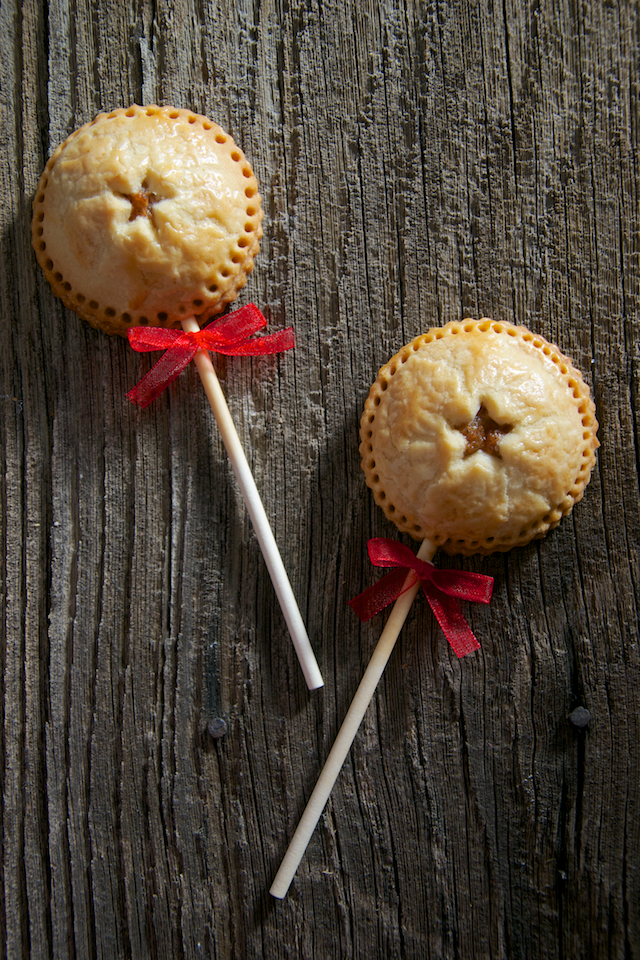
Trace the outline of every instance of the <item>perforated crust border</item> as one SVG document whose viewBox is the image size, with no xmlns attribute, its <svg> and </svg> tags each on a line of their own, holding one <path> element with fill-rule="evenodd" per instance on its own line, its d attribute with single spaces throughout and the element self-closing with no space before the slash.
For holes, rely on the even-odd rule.
<svg viewBox="0 0 640 960">
<path fill-rule="evenodd" d="M 406 345 L 386 364 L 382 367 L 366 401 L 360 425 L 360 446 L 361 464 L 367 484 L 373 492 L 375 501 L 389 519 L 401 530 L 418 541 L 427 537 L 448 554 L 486 555 L 524 545 L 535 539 L 544 537 L 548 531 L 557 526 L 562 518 L 570 513 L 575 503 L 579 502 L 589 481 L 595 461 L 595 452 L 599 445 L 597 438 L 598 425 L 589 389 L 570 359 L 561 353 L 557 347 L 522 326 L 517 326 L 505 321 L 496 322 L 487 318 L 476 320 L 453 321 L 440 328 L 433 328 Z M 522 341 L 528 348 L 540 351 L 547 362 L 554 365 L 564 377 L 578 412 L 582 418 L 583 434 L 582 464 L 572 485 L 561 502 L 553 506 L 550 511 L 533 522 L 516 537 L 491 536 L 483 540 L 449 539 L 423 527 L 420 523 L 398 510 L 386 493 L 375 466 L 375 455 L 371 441 L 376 410 L 392 378 L 409 357 L 433 341 L 456 335 L 461 332 L 483 334 L 489 331 Z"/>
<path fill-rule="evenodd" d="M 38 261 L 54 292 L 65 304 L 93 326 L 110 334 L 126 335 L 129 328 L 142 325 L 165 327 L 180 327 L 180 318 L 172 317 L 161 311 L 151 317 L 143 311 L 126 310 L 119 313 L 112 304 L 101 304 L 92 299 L 88 292 L 74 289 L 64 276 L 64 263 L 54 263 L 47 253 L 44 229 L 47 205 L 47 188 L 51 171 L 60 155 L 75 138 L 98 124 L 119 116 L 160 115 L 166 118 L 200 126 L 214 137 L 217 149 L 228 151 L 232 159 L 239 164 L 246 179 L 245 194 L 247 201 L 244 233 L 240 236 L 227 262 L 213 265 L 211 276 L 194 292 L 191 311 L 187 307 L 181 315 L 210 316 L 218 314 L 235 299 L 253 269 L 263 232 L 262 225 L 263 213 L 257 180 L 243 152 L 223 129 L 206 117 L 188 110 L 150 105 L 146 107 L 135 105 L 98 114 L 94 120 L 77 129 L 57 148 L 48 161 L 40 178 L 33 203 L 32 243 Z"/>
</svg>

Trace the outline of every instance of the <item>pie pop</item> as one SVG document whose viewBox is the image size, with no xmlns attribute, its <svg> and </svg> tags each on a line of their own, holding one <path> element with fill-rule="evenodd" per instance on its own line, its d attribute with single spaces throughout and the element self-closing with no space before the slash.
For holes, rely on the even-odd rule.
<svg viewBox="0 0 640 960">
<path fill-rule="evenodd" d="M 254 265 L 262 233 L 263 214 L 257 181 L 245 156 L 226 132 L 204 116 L 171 107 L 133 106 L 101 114 L 75 132 L 51 155 L 40 179 L 33 204 L 32 241 L 39 262 L 55 294 L 94 327 L 127 337 L 136 351 L 165 350 L 164 355 L 128 395 L 131 401 L 145 407 L 194 359 L 237 478 L 309 689 L 324 685 L 300 612 L 208 351 L 232 355 L 263 355 L 293 348 L 292 329 L 250 340 L 267 322 L 252 303 L 200 329 L 200 322 L 220 313 L 237 297 Z"/>
<path fill-rule="evenodd" d="M 414 339 L 381 369 L 366 401 L 360 429 L 362 467 L 377 504 L 401 531 L 422 542 L 416 557 L 404 544 L 380 539 L 369 541 L 369 554 L 375 564 L 396 569 L 350 603 L 362 620 L 396 601 L 272 886 L 271 894 L 284 898 L 345 759 L 420 586 L 458 658 L 480 647 L 459 609 L 456 598 L 489 602 L 492 580 L 477 574 L 436 569 L 431 562 L 438 547 L 450 554 L 488 554 L 523 545 L 548 533 L 579 501 L 590 478 L 598 445 L 595 408 L 581 375 L 559 349 L 521 326 L 484 319 L 450 323 Z"/>
</svg>

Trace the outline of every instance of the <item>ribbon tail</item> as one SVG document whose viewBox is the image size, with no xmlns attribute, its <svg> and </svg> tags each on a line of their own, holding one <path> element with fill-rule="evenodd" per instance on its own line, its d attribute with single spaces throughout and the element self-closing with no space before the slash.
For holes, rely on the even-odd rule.
<svg viewBox="0 0 640 960">
<path fill-rule="evenodd" d="M 404 568 L 397 568 L 357 596 L 348 603 L 362 622 L 365 622 L 393 602 L 416 582 L 416 574 Z"/>
<path fill-rule="evenodd" d="M 454 598 L 443 593 L 428 581 L 422 581 L 423 590 L 431 608 L 440 626 L 458 658 L 461 658 L 474 651 L 480 649 L 480 645 L 461 612 L 457 602 Z"/>
<path fill-rule="evenodd" d="M 176 379 L 185 367 L 190 363 L 198 348 L 194 346 L 170 349 L 158 360 L 147 374 L 126 394 L 127 399 L 143 408 L 147 406 L 162 393 L 167 386 Z"/>
</svg>

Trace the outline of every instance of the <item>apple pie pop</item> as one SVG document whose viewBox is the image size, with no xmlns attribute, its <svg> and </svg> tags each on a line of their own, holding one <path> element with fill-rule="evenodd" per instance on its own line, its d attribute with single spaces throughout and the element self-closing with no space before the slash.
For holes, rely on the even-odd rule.
<svg viewBox="0 0 640 960">
<path fill-rule="evenodd" d="M 131 401 L 145 407 L 194 359 L 235 472 L 309 688 L 324 685 L 291 586 L 208 352 L 255 356 L 289 349 L 295 345 L 291 329 L 251 340 L 250 336 L 267 324 L 255 306 L 249 305 L 200 329 L 200 322 L 221 313 L 238 295 L 254 265 L 262 233 L 263 212 L 256 179 L 246 157 L 226 132 L 204 116 L 172 107 L 134 106 L 101 114 L 75 132 L 52 154 L 40 178 L 33 205 L 32 242 L 39 262 L 57 297 L 96 328 L 127 337 L 136 351 L 166 350 L 147 376 L 127 395 Z"/>
<path fill-rule="evenodd" d="M 273 897 L 284 898 L 369 704 L 414 599 L 421 587 L 449 642 L 459 658 L 480 647 L 456 603 L 459 598 L 488 603 L 491 593 L 490 579 L 475 574 L 437 569 L 431 562 L 438 547 L 450 554 L 488 554 L 524 545 L 554 528 L 582 497 L 591 474 L 598 445 L 595 408 L 583 378 L 559 349 L 521 326 L 486 319 L 450 323 L 416 338 L 382 367 L 366 402 L 360 429 L 362 467 L 377 504 L 401 531 L 422 542 L 416 557 L 403 543 L 380 539 L 369 541 L 369 554 L 376 565 L 396 568 L 350 603 L 363 621 L 395 599 L 392 611 L 271 888 Z"/>
</svg>

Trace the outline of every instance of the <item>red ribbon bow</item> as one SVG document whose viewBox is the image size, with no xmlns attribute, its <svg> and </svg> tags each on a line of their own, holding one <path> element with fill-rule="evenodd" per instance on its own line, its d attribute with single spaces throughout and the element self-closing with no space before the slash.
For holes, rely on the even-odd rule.
<svg viewBox="0 0 640 960">
<path fill-rule="evenodd" d="M 460 611 L 456 598 L 488 604 L 491 598 L 494 582 L 492 577 L 470 572 L 438 569 L 431 562 L 419 560 L 408 547 L 396 541 L 383 538 L 372 538 L 368 542 L 369 557 L 375 566 L 397 568 L 348 603 L 363 623 L 396 599 L 417 582 L 415 578 L 406 578 L 410 570 L 416 574 L 432 610 L 448 641 L 459 658 L 479 649 L 480 645 Z"/>
<path fill-rule="evenodd" d="M 152 327 L 135 327 L 128 330 L 128 340 L 135 351 L 142 352 L 161 350 L 166 351 L 147 374 L 126 395 L 130 401 L 144 408 L 150 403 L 173 381 L 194 357 L 198 350 L 210 350 L 227 355 L 257 356 L 285 351 L 293 348 L 295 344 L 293 329 L 289 328 L 254 340 L 249 340 L 250 336 L 267 325 L 267 321 L 255 305 L 251 303 L 213 322 L 198 332 L 190 332 Z"/>
</svg>

